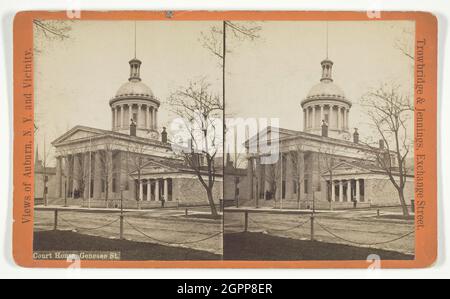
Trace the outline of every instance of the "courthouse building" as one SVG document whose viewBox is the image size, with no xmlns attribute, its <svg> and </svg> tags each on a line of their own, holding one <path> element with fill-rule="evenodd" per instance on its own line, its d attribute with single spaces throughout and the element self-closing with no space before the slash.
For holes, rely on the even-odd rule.
<svg viewBox="0 0 450 299">
<path fill-rule="evenodd" d="M 240 194 L 241 202 L 248 201 L 246 205 L 270 205 L 283 203 L 283 207 L 320 208 L 341 208 L 377 206 L 391 206 L 400 205 L 398 194 L 388 176 L 379 166 L 377 159 L 381 152 L 385 154 L 387 159 L 391 159 L 395 169 L 395 160 L 385 148 L 385 144 L 380 141 L 379 147 L 371 147 L 359 142 L 359 131 L 350 132 L 349 126 L 352 104 L 343 91 L 333 80 L 332 75 L 333 61 L 326 59 L 321 62 L 322 76 L 319 83 L 313 87 L 301 103 L 303 118 L 303 131 L 297 131 L 277 128 L 280 140 L 272 140 L 272 143 L 279 141 L 280 157 L 276 165 L 263 165 L 262 158 L 266 153 L 249 153 L 249 160 L 246 181 L 249 186 L 246 195 Z M 255 148 L 260 140 L 271 140 L 274 128 L 269 127 L 247 141 L 246 148 Z M 409 204 L 413 198 L 413 173 L 406 178 L 405 198 Z"/>
<path fill-rule="evenodd" d="M 161 205 L 163 200 L 166 206 L 182 204 L 190 205 L 199 204 L 208 204 L 206 193 L 197 176 L 184 162 L 183 158 L 173 153 L 165 128 L 159 130 L 158 115 L 161 104 L 152 91 L 140 78 L 141 61 L 135 58 L 130 61 L 130 79 L 120 87 L 109 103 L 111 111 L 111 130 L 106 130 L 82 126 L 76 126 L 52 142 L 56 152 L 55 187 L 56 200 L 66 199 L 72 204 L 95 205 L 104 206 L 106 201 L 118 205 L 119 200 L 123 197 L 125 206 L 134 207 L 138 204 L 141 207 Z M 222 191 L 222 175 L 218 174 L 213 197 L 218 201 Z"/>
</svg>

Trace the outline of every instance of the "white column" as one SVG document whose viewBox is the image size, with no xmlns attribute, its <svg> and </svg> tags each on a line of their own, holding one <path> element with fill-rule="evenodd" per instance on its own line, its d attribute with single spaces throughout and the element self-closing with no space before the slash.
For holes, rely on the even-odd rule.
<svg viewBox="0 0 450 299">
<path fill-rule="evenodd" d="M 304 119 L 303 126 L 304 131 L 306 128 L 306 109 L 303 109 L 303 121 Z"/>
<path fill-rule="evenodd" d="M 138 104 L 137 119 L 137 127 L 141 127 L 145 125 L 143 125 L 142 110 L 142 104 Z"/>
<path fill-rule="evenodd" d="M 160 193 L 159 190 L 160 188 L 159 183 L 159 179 L 156 179 L 155 182 L 155 201 L 160 201 L 160 195 L 159 197 Z"/>
<path fill-rule="evenodd" d="M 168 179 L 166 179 L 168 178 L 164 179 L 164 198 L 167 203 L 169 197 L 168 196 Z"/>
<path fill-rule="evenodd" d="M 143 183 L 142 178 L 139 182 L 139 200 L 142 201 L 143 199 Z"/>
<path fill-rule="evenodd" d="M 94 170 L 93 174 L 94 184 L 94 199 L 97 200 L 101 198 L 102 188 L 101 174 L 102 172 L 101 152 L 99 151 L 95 151 L 94 156 Z"/>
<path fill-rule="evenodd" d="M 312 108 L 312 128 L 314 129 L 316 128 L 316 124 L 315 115 L 316 114 L 315 111 L 316 109 L 315 104 Z"/>
<path fill-rule="evenodd" d="M 339 202 L 343 202 L 343 181 L 339 181 Z"/>
<path fill-rule="evenodd" d="M 112 116 L 111 114 L 112 118 L 112 127 L 110 128 L 114 129 L 115 127 L 115 108 L 113 107 L 111 108 Z"/>
<path fill-rule="evenodd" d="M 142 124 L 143 128 L 147 129 L 148 125 L 148 106 L 146 105 L 144 109 L 144 106 L 142 106 L 143 118 Z"/>
<path fill-rule="evenodd" d="M 329 107 L 329 129 L 334 129 L 333 124 L 333 107 L 331 104 Z"/>
<path fill-rule="evenodd" d="M 331 181 L 331 201 L 334 202 L 335 200 L 335 186 L 334 181 Z"/>
<path fill-rule="evenodd" d="M 73 193 L 73 197 L 76 190 L 79 190 L 80 186 L 81 172 L 81 162 L 80 160 L 81 158 L 79 154 L 74 154 L 73 157 Z"/>
<path fill-rule="evenodd" d="M 57 157 L 56 160 L 56 176 L 57 184 L 56 182 L 57 188 L 56 193 L 57 197 L 62 197 L 62 182 L 63 184 L 62 175 L 62 159 L 61 157 Z"/>
<path fill-rule="evenodd" d="M 309 107 L 307 108 L 306 109 L 306 128 L 309 128 L 310 126 L 309 113 L 310 115 L 309 111 Z"/>
<path fill-rule="evenodd" d="M 340 130 L 341 130 L 341 109 L 338 105 L 337 110 L 337 129 Z"/>
<path fill-rule="evenodd" d="M 351 202 L 351 180 L 347 180 L 347 202 Z"/>
<path fill-rule="evenodd" d="M 320 127 L 322 124 L 323 119 L 324 121 L 324 105 L 320 105 Z"/>
<path fill-rule="evenodd" d="M 83 155 L 84 162 L 83 163 L 83 167 L 82 174 L 84 178 L 85 181 L 84 186 L 84 192 L 83 197 L 84 199 L 88 199 L 90 195 L 90 189 L 89 191 L 90 184 L 89 180 L 90 176 L 90 172 L 91 170 L 89 169 L 90 163 L 89 164 L 90 156 L 89 158 L 90 152 L 85 152 Z"/>
<path fill-rule="evenodd" d="M 121 105 L 120 108 L 120 127 L 123 128 L 125 127 L 124 122 L 124 109 L 125 105 Z"/>
<path fill-rule="evenodd" d="M 151 181 L 149 178 L 147 181 L 147 201 L 151 201 Z"/>
<path fill-rule="evenodd" d="M 356 201 L 359 202 L 360 202 L 360 184 L 359 179 L 356 179 Z"/>
<path fill-rule="evenodd" d="M 346 113 L 346 129 L 350 128 L 349 127 L 349 110 L 347 109 L 345 109 Z"/>
<path fill-rule="evenodd" d="M 147 118 L 146 119 L 146 126 L 149 131 L 151 128 L 151 119 L 150 110 L 150 106 L 147 105 L 147 109 L 146 114 Z"/>
<path fill-rule="evenodd" d="M 155 108 L 154 111 L 154 129 L 157 130 L 158 124 L 158 109 Z"/>
<path fill-rule="evenodd" d="M 343 130 L 346 130 L 347 128 L 347 123 L 346 119 L 347 117 L 346 112 L 346 108 L 343 108 Z"/>
<path fill-rule="evenodd" d="M 149 107 L 148 114 L 149 112 L 148 117 L 148 126 L 149 130 L 153 129 L 153 107 Z"/>
<path fill-rule="evenodd" d="M 292 160 L 292 153 L 288 152 L 286 156 L 286 167 L 285 165 L 286 171 L 285 175 L 286 179 L 286 184 L 285 182 L 286 188 L 286 199 L 292 199 L 294 195 L 293 189 L 293 173 L 294 175 L 295 171 L 293 168 L 294 164 Z M 261 165 L 261 177 L 262 175 L 262 169 L 264 165 Z M 261 182 L 262 186 L 264 181 L 264 180 L 262 177 Z"/>
</svg>

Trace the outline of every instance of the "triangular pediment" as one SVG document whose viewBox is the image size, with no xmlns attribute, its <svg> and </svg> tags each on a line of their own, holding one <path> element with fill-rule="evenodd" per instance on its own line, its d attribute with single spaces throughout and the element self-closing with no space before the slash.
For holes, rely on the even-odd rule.
<svg viewBox="0 0 450 299">
<path fill-rule="evenodd" d="M 298 132 L 290 130 L 280 128 L 272 127 L 267 127 L 262 130 L 256 135 L 251 137 L 246 143 L 247 144 L 253 144 L 257 142 L 259 139 L 262 143 L 262 141 L 271 140 L 278 140 L 289 137 L 295 136 Z"/>
<path fill-rule="evenodd" d="M 372 171 L 371 167 L 358 165 L 351 163 L 345 162 L 341 162 L 333 168 L 333 175 L 338 175 L 357 174 L 368 173 L 372 172 Z M 328 175 L 330 171 L 326 171 L 321 174 L 323 175 Z"/>
<path fill-rule="evenodd" d="M 167 163 L 151 160 L 144 165 L 141 170 L 141 174 L 159 174 L 170 173 L 179 172 L 179 170 L 177 167 L 170 165 Z M 136 170 L 131 173 L 136 175 L 138 171 Z"/>
<path fill-rule="evenodd" d="M 52 143 L 56 145 L 61 143 L 70 141 L 83 140 L 94 137 L 104 135 L 104 131 L 99 129 L 85 127 L 77 126 L 68 131 L 64 134 L 57 138 L 57 139 Z"/>
</svg>

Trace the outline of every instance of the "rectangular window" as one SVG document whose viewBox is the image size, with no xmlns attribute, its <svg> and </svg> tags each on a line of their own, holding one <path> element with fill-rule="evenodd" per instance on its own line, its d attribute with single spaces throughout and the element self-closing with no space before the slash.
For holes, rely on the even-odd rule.
<svg viewBox="0 0 450 299">
<path fill-rule="evenodd" d="M 309 192 L 308 180 L 306 178 L 304 181 L 304 193 L 306 194 L 310 193 Z"/>
</svg>

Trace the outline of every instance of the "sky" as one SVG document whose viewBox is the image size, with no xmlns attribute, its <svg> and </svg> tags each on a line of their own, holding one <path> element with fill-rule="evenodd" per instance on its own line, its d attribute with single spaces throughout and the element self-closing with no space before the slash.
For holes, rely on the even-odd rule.
<svg viewBox="0 0 450 299">
<path fill-rule="evenodd" d="M 62 40 L 46 38 L 38 32 L 35 36 L 37 51 L 35 55 L 35 115 L 38 128 L 36 140 L 41 152 L 45 142 L 47 149 L 52 141 L 76 125 L 82 125 L 105 129 L 111 129 L 111 111 L 108 103 L 122 84 L 127 81 L 129 73 L 128 61 L 134 56 L 134 21 L 80 21 L 69 22 L 69 38 Z M 312 86 L 318 83 L 321 75 L 320 63 L 327 55 L 327 23 L 314 21 L 278 22 L 257 22 L 261 28 L 258 38 L 252 41 L 236 39 L 232 34 L 228 35 L 227 44 L 228 48 L 226 68 L 226 113 L 235 117 L 279 118 L 281 127 L 301 131 L 303 122 L 300 104 Z M 334 82 L 341 87 L 353 105 L 350 112 L 350 129 L 358 126 L 361 138 L 370 134 L 364 108 L 359 104 L 362 95 L 384 82 L 397 82 L 408 92 L 413 92 L 413 63 L 395 47 L 396 41 L 404 40 L 413 45 L 414 22 L 399 21 L 341 22 L 328 22 L 328 56 L 334 62 L 333 73 Z M 212 91 L 220 94 L 222 81 L 221 62 L 202 45 L 201 34 L 210 30 L 211 26 L 221 26 L 218 22 L 137 21 L 136 26 L 136 56 L 142 61 L 141 78 L 152 90 L 154 94 L 162 103 L 159 115 L 159 127 L 167 126 L 174 117 L 164 103 L 172 92 L 194 80 L 205 78 L 211 85 Z"/>
<path fill-rule="evenodd" d="M 235 116 L 280 118 L 280 127 L 296 130 L 302 130 L 303 123 L 302 112 L 300 104 L 314 85 L 318 83 L 321 77 L 321 61 L 327 57 L 327 22 L 267 22 L 262 25 L 261 36 L 259 40 L 241 47 L 230 55 L 227 67 L 229 72 L 228 95 L 226 100 L 227 112 Z M 397 40 L 409 39 L 410 44 L 413 45 L 414 22 L 386 22 L 382 21 L 372 22 L 328 22 L 328 57 L 334 62 L 333 71 L 334 83 L 341 87 L 353 105 L 350 112 L 350 128 L 361 128 L 360 135 L 364 134 L 366 116 L 360 102 L 362 95 L 385 82 L 395 82 L 403 87 L 405 91 L 413 93 L 413 61 L 400 52 L 395 46 Z"/>
</svg>

